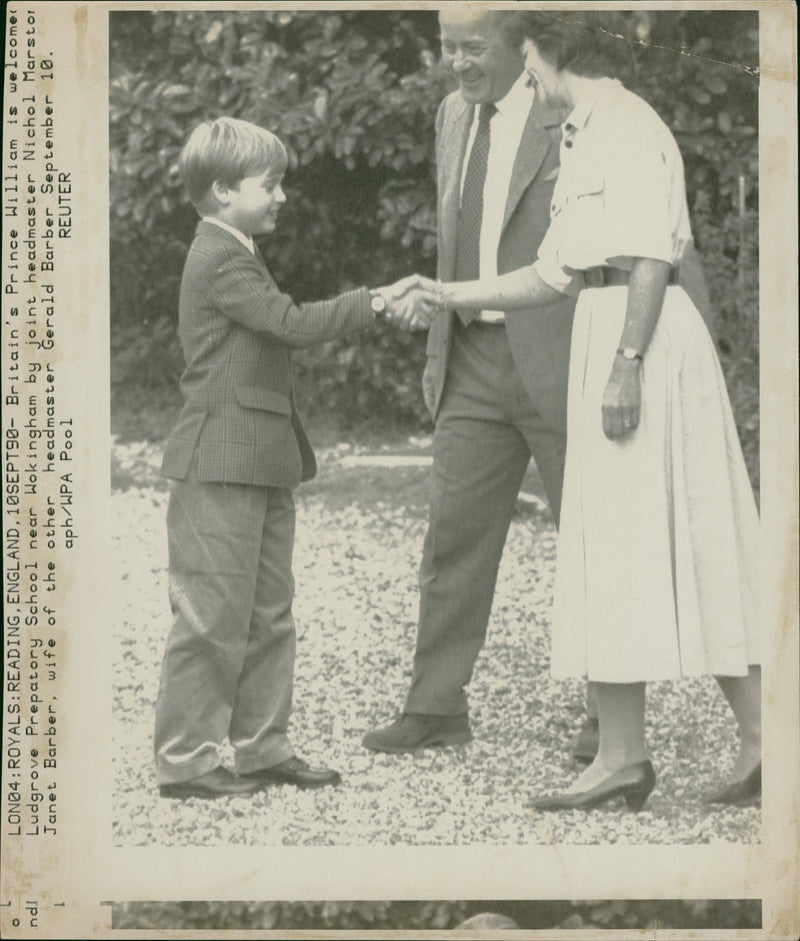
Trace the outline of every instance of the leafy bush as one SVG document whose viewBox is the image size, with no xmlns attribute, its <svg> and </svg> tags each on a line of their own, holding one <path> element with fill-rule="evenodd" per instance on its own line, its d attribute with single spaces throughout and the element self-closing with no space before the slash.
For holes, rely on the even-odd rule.
<svg viewBox="0 0 800 941">
<path fill-rule="evenodd" d="M 744 929 L 761 927 L 761 904 L 758 899 L 715 900 L 492 901 L 393 901 L 217 902 L 139 902 L 115 903 L 113 907 L 113 929 L 220 930 L 266 930 L 270 929 L 341 930 L 443 930 L 456 928 L 469 916 L 490 912 L 511 918 L 521 929 L 577 929 L 589 927 L 627 930 L 657 927 L 661 929 Z"/>
<path fill-rule="evenodd" d="M 438 104 L 451 85 L 438 63 L 438 27 L 435 11 L 334 11 L 247 11 L 115 11 L 110 14 L 111 84 L 110 90 L 112 331 L 122 331 L 128 343 L 115 342 L 112 370 L 117 387 L 175 382 L 178 363 L 163 351 L 163 322 L 175 322 L 180 271 L 197 220 L 177 177 L 177 157 L 188 132 L 202 120 L 228 113 L 273 129 L 286 144 L 291 161 L 286 180 L 287 201 L 277 232 L 263 247 L 276 281 L 298 301 L 326 297 L 357 284 L 380 285 L 415 270 L 432 275 L 435 265 L 435 198 L 433 122 Z M 636 11 L 626 14 L 637 40 L 630 86 L 653 104 L 674 131 L 683 153 L 694 226 L 717 312 L 717 339 L 752 477 L 757 482 L 758 425 L 757 154 L 758 33 L 755 11 Z M 333 410 L 343 422 L 427 421 L 419 388 L 425 341 L 387 330 L 303 352 L 297 358 L 300 398 L 307 408 Z M 142 354 L 142 372 L 137 375 L 132 349 Z"/>
<path fill-rule="evenodd" d="M 447 86 L 433 53 L 439 33 L 435 13 L 373 12 L 319 14 L 265 11 L 261 13 L 201 12 L 118 13 L 111 14 L 111 248 L 113 325 L 140 326 L 138 349 L 161 341 L 147 336 L 151 324 L 175 318 L 181 268 L 197 219 L 177 176 L 177 157 L 190 129 L 202 120 L 228 113 L 274 129 L 287 146 L 291 162 L 286 182 L 288 201 L 281 215 L 278 235 L 263 247 L 276 280 L 298 301 L 330 296 L 356 284 L 384 284 L 414 270 L 433 273 L 435 246 L 435 193 L 432 128 L 436 110 Z M 426 416 L 418 388 L 425 340 L 388 330 L 354 341 L 340 341 L 297 355 L 300 397 L 310 408 L 322 403 L 349 423 L 380 416 L 419 422 Z M 112 361 L 118 386 L 137 378 L 126 362 Z M 147 368 L 138 382 L 148 381 Z"/>
<path fill-rule="evenodd" d="M 336 901 L 277 902 L 135 902 L 114 904 L 113 928 L 212 929 L 267 929 L 359 929 L 387 930 L 399 928 L 418 929 L 451 929 L 466 918 L 467 906 L 464 902 Z"/>
<path fill-rule="evenodd" d="M 137 245 L 143 255 L 117 254 L 115 263 L 134 268 L 118 280 L 123 287 L 138 277 L 147 299 L 169 300 L 164 312 L 175 311 L 175 279 L 197 220 L 178 179 L 177 158 L 189 131 L 202 120 L 228 113 L 273 129 L 286 144 L 291 163 L 286 186 L 289 201 L 281 216 L 280 233 L 266 249 L 278 281 L 301 300 L 338 291 L 348 284 L 394 277 L 399 266 L 418 267 L 435 249 L 431 127 L 444 86 L 432 49 L 436 40 L 435 13 L 301 13 L 264 11 L 259 13 L 168 12 L 112 14 L 110 107 L 112 238 L 116 246 Z M 139 297 L 126 295 L 114 304 L 115 317 L 139 319 Z M 147 278 L 148 251 L 151 270 L 166 268 L 170 278 Z"/>
</svg>

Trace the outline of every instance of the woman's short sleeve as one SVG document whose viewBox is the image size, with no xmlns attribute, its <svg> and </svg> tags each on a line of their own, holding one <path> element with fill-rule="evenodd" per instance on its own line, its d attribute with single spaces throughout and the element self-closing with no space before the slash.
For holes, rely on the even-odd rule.
<svg viewBox="0 0 800 941">
<path fill-rule="evenodd" d="M 677 264 L 687 241 L 691 238 L 680 153 L 672 135 L 654 111 L 641 99 L 623 89 L 598 103 L 585 125 L 562 143 L 562 162 L 559 205 L 561 237 L 555 254 L 560 267 L 577 271 L 599 266 L 609 266 L 630 269 L 634 258 L 645 257 Z"/>
<path fill-rule="evenodd" d="M 628 268 L 632 257 L 646 257 L 674 263 L 676 216 L 676 198 L 683 198 L 682 168 L 677 147 L 668 132 L 654 120 L 636 122 L 637 115 L 625 115 L 627 120 L 621 124 L 619 135 L 607 134 L 604 140 L 614 146 L 602 146 L 603 208 L 603 231 L 599 234 L 605 263 Z"/>
</svg>

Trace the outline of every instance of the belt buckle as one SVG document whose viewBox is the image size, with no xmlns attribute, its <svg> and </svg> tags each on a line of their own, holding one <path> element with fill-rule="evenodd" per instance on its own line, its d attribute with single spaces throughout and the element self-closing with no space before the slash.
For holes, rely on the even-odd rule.
<svg viewBox="0 0 800 941">
<path fill-rule="evenodd" d="M 598 267 L 587 269 L 584 273 L 586 288 L 599 288 L 604 286 L 605 280 L 602 268 Z"/>
</svg>

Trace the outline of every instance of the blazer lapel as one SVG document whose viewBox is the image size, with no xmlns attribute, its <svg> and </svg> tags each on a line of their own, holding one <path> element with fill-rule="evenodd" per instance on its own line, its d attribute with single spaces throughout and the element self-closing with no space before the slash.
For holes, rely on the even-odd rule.
<svg viewBox="0 0 800 941">
<path fill-rule="evenodd" d="M 558 126 L 562 123 L 562 115 L 560 111 L 543 107 L 534 102 L 527 119 L 513 168 L 502 228 L 507 225 L 523 194 L 536 176 L 553 142 L 551 128 Z"/>
<path fill-rule="evenodd" d="M 441 276 L 444 280 L 454 277 L 455 268 L 456 236 L 460 198 L 460 186 L 467 142 L 473 115 L 473 106 L 466 104 L 459 96 L 454 105 L 454 113 L 444 127 L 439 164 L 441 168 L 440 189 L 440 242 L 445 257 L 440 259 Z"/>
</svg>

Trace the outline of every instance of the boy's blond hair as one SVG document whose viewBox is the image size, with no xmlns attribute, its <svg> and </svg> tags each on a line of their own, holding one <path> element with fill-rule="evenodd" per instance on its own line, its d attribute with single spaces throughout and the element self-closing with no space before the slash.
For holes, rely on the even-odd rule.
<svg viewBox="0 0 800 941">
<path fill-rule="evenodd" d="M 234 188 L 244 178 L 269 171 L 277 177 L 282 176 L 288 164 L 288 155 L 282 142 L 272 133 L 249 122 L 229 117 L 221 117 L 211 121 L 204 122 L 194 129 L 180 155 L 179 170 L 192 202 L 200 213 L 215 209 L 215 202 L 210 192 L 213 181 L 220 181 Z"/>
</svg>

